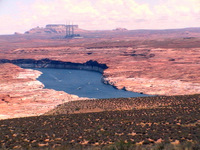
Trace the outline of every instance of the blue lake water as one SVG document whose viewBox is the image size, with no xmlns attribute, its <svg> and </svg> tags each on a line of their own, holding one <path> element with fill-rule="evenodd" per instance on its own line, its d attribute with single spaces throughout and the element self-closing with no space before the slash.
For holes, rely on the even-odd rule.
<svg viewBox="0 0 200 150">
<path fill-rule="evenodd" d="M 123 90 L 119 90 L 111 86 L 112 85 L 107 85 L 101 82 L 102 74 L 97 72 L 91 71 L 82 70 L 66 69 L 43 68 L 42 68 L 30 68 L 32 69 L 41 71 L 43 74 L 37 79 L 45 85 L 45 88 L 52 89 L 59 91 L 64 91 L 67 93 L 77 95 L 80 97 L 99 98 L 110 98 L 131 97 L 138 97 L 149 96 L 147 95 L 141 94 L 127 91 Z"/>
</svg>

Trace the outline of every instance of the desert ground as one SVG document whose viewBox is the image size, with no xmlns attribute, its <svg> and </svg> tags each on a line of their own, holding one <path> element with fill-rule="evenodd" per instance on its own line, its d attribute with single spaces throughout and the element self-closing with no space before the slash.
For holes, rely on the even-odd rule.
<svg viewBox="0 0 200 150">
<path fill-rule="evenodd" d="M 186 148 L 191 149 L 199 149 L 200 137 L 200 112 L 199 108 L 200 102 L 200 95 L 190 95 L 186 96 L 168 96 L 137 98 L 126 98 L 95 100 L 87 100 L 75 101 L 63 104 L 43 115 L 36 117 L 20 118 L 4 120 L 0 120 L 0 139 L 1 143 L 0 148 L 7 149 L 79 149 L 94 149 L 98 150 L 102 149 L 107 150 L 112 149 L 116 150 L 118 149 L 122 150 L 149 149 L 155 150 L 164 149 L 168 150 L 173 149 L 181 150 Z"/>
</svg>

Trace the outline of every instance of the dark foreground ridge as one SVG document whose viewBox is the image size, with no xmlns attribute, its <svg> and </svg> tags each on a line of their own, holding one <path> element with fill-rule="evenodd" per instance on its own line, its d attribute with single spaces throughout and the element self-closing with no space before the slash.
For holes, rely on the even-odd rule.
<svg viewBox="0 0 200 150">
<path fill-rule="evenodd" d="M 49 115 L 34 117 L 10 119 L 0 121 L 0 148 L 7 149 L 40 149 L 48 148 L 46 149 L 107 149 L 135 149 L 140 146 L 140 149 L 172 149 L 179 146 L 181 150 L 181 146 L 192 149 L 199 149 L 200 139 L 200 95 L 187 95 L 189 96 L 154 97 L 118 99 L 111 99 L 97 100 L 73 102 L 68 103 L 58 106 L 53 112 L 49 112 L 49 114 L 58 114 L 56 115 Z M 92 110 L 96 105 L 96 109 L 105 109 L 101 112 L 84 113 L 80 110 Z M 77 114 L 69 114 L 70 110 L 74 113 L 77 111 Z M 177 143 L 179 145 L 173 145 L 173 142 Z M 127 109 L 119 109 L 124 107 Z"/>
<path fill-rule="evenodd" d="M 0 63 L 12 63 L 17 65 L 21 67 L 38 68 L 54 68 L 71 69 L 81 69 L 88 70 L 97 71 L 102 73 L 103 71 L 104 70 L 108 68 L 109 67 L 105 64 L 100 64 L 96 61 L 90 60 L 84 63 L 76 63 L 60 61 L 55 60 L 51 60 L 47 58 L 45 59 L 38 60 L 32 59 L 20 59 L 12 60 L 4 59 L 0 59 Z"/>
<path fill-rule="evenodd" d="M 49 115 L 68 114 L 80 113 L 95 112 L 109 111 L 124 110 L 147 109 L 158 108 L 168 107 L 172 106 L 172 107 L 184 104 L 189 106 L 191 105 L 190 103 L 200 104 L 200 100 L 198 99 L 194 101 L 191 101 L 187 99 L 191 99 L 191 95 L 187 96 L 186 95 L 184 96 L 157 96 L 149 98 L 147 97 L 126 98 L 116 98 L 106 99 L 90 100 L 86 100 L 72 101 L 59 105 L 54 109 L 46 113 L 45 115 Z"/>
</svg>

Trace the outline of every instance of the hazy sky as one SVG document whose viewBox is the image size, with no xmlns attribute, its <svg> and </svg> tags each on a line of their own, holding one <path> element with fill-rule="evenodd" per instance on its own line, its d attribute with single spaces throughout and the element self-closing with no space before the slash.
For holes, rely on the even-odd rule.
<svg viewBox="0 0 200 150">
<path fill-rule="evenodd" d="M 200 0 L 0 0 L 0 34 L 11 34 L 15 32 L 23 32 L 37 26 L 43 27 L 47 24 L 65 24 L 67 20 L 75 23 L 73 24 L 78 24 L 80 28 L 87 29 L 97 30 L 104 29 L 113 29 L 119 27 L 123 27 L 129 29 L 160 29 L 173 28 L 196 27 L 200 27 Z"/>
</svg>

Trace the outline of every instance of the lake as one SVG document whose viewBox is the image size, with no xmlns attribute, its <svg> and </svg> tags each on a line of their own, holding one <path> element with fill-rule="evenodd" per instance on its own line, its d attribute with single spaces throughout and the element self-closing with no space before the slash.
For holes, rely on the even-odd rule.
<svg viewBox="0 0 200 150">
<path fill-rule="evenodd" d="M 149 96 L 143 94 L 131 92 L 123 90 L 119 90 L 110 85 L 107 85 L 101 82 L 102 74 L 98 72 L 92 71 L 80 70 L 68 69 L 64 69 L 44 68 L 30 68 L 32 69 L 41 71 L 43 74 L 36 80 L 38 80 L 44 84 L 46 89 L 53 89 L 59 91 L 64 91 L 67 93 L 77 95 L 80 97 L 97 98 L 111 98 L 130 97 L 138 97 Z"/>
</svg>

